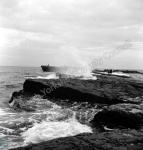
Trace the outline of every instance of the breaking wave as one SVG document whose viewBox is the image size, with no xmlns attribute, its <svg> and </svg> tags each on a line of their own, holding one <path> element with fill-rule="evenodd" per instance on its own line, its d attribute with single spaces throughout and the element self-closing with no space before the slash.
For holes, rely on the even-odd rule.
<svg viewBox="0 0 143 150">
<path fill-rule="evenodd" d="M 58 138 L 63 137 L 73 136 L 82 133 L 92 133 L 92 129 L 89 126 L 79 123 L 77 119 L 76 118 L 76 112 L 72 111 L 71 109 L 63 108 L 62 108 L 54 103 L 51 102 L 43 99 L 40 99 L 40 103 L 35 102 L 39 105 L 36 105 L 39 107 L 37 111 L 40 114 L 36 114 L 30 118 L 32 119 L 30 120 L 34 120 L 35 124 L 34 122 L 33 126 L 21 134 L 24 139 L 24 145 L 26 145 L 30 143 L 38 143 L 44 141 L 46 141 Z M 39 97 L 38 99 L 33 100 L 39 101 Z"/>
<path fill-rule="evenodd" d="M 36 78 L 41 79 L 59 79 L 59 77 L 56 73 L 53 73 L 49 74 L 49 75 L 45 77 L 39 76 Z"/>
<path fill-rule="evenodd" d="M 83 124 L 79 123 L 74 117 L 64 121 L 56 121 L 50 122 L 44 121 L 40 123 L 35 123 L 33 127 L 27 130 L 26 132 L 22 133 L 22 135 L 25 139 L 24 143 L 26 144 L 31 143 L 37 143 L 54 139 L 61 137 L 67 137 L 76 135 L 82 133 L 92 133 L 92 129 L 86 125 L 81 125 Z"/>
<path fill-rule="evenodd" d="M 36 111 L 32 112 L 21 111 L 17 110 L 11 110 L 12 108 L 7 109 L 9 110 L 1 109 L 0 110 L 0 116 L 2 116 L 0 120 L 0 135 L 4 135 L 7 137 L 7 141 L 9 144 L 9 148 L 13 148 L 27 145 L 31 143 L 38 143 L 44 141 L 46 141 L 58 138 L 63 137 L 73 136 L 82 133 L 92 133 L 92 129 L 87 125 L 83 124 L 78 121 L 76 116 L 77 112 L 69 108 L 63 108 L 60 106 L 46 99 L 42 99 L 41 96 L 37 95 L 31 98 L 25 103 L 29 106 L 32 106 L 36 108 Z"/>
<path fill-rule="evenodd" d="M 58 73 L 54 73 L 50 74 L 49 75 L 45 77 L 39 76 L 36 78 L 41 79 L 59 79 L 61 75 L 62 76 L 63 76 L 67 78 L 78 78 L 82 80 L 97 80 L 97 77 L 96 76 L 92 76 L 94 75 L 90 72 L 83 73 L 81 74 L 76 74 L 75 72 L 75 74 L 71 72 L 71 74 L 68 73 L 70 72 L 67 72 L 63 74 Z"/>
</svg>

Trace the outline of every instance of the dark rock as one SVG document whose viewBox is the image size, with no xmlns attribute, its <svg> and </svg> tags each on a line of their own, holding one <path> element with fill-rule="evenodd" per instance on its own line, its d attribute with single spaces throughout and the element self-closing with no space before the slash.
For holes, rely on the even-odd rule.
<svg viewBox="0 0 143 150">
<path fill-rule="evenodd" d="M 50 97 L 60 98 L 65 99 L 69 99 L 73 101 L 84 101 L 94 103 L 107 104 L 112 105 L 110 104 L 125 103 L 141 103 L 143 99 L 142 97 L 143 91 L 143 82 L 139 81 L 137 81 L 131 78 L 131 79 L 116 77 L 106 76 L 102 76 L 97 78 L 99 79 L 94 81 L 90 80 L 86 80 L 72 79 L 73 78 L 67 79 L 52 80 L 36 79 L 27 79 L 24 83 L 24 84 L 23 88 L 25 92 L 30 92 L 36 94 L 44 95 Z M 137 100 L 136 97 L 140 97 Z"/>
<path fill-rule="evenodd" d="M 134 74 L 143 74 L 141 71 L 131 70 L 115 70 L 113 71 L 118 72 L 129 73 Z"/>
<path fill-rule="evenodd" d="M 143 74 L 143 72 L 135 70 L 130 70 L 120 69 L 116 70 L 118 69 L 112 71 L 115 72 L 120 72 L 132 74 Z M 103 71 L 106 72 L 111 70 L 113 69 L 104 69 L 106 70 L 101 69 L 101 70 L 96 69 L 92 71 L 94 72 L 92 73 L 96 72 L 95 73 Z"/>
<path fill-rule="evenodd" d="M 143 107 L 142 105 L 138 106 L 138 105 L 129 104 L 123 105 L 125 104 L 118 104 L 120 105 L 115 105 L 111 106 L 106 109 L 103 110 L 99 112 L 95 115 L 93 120 L 90 122 L 96 126 L 103 128 L 105 126 L 107 126 L 109 128 L 128 128 L 139 129 L 143 124 Z"/>
<path fill-rule="evenodd" d="M 13 92 L 13 93 L 9 102 L 10 104 L 13 100 L 13 99 L 19 96 L 23 95 L 23 91 L 22 90 L 18 92 Z"/>
<path fill-rule="evenodd" d="M 143 131 L 129 130 L 120 130 L 122 131 L 117 130 L 116 131 L 106 132 L 101 133 L 85 134 L 81 134 L 76 136 L 63 138 L 59 138 L 54 140 L 49 141 L 33 145 L 31 145 L 24 147 L 12 149 L 10 150 L 69 150 L 85 150 L 83 149 L 90 150 L 142 150 L 143 146 Z"/>
<path fill-rule="evenodd" d="M 56 139 L 37 144 L 34 144 L 24 147 L 12 149 L 15 150 L 52 150 L 65 150 L 69 149 L 76 150 L 130 150 L 143 150 L 143 131 L 142 127 L 143 123 L 143 107 L 142 103 L 143 99 L 142 95 L 143 93 L 143 82 L 135 80 L 131 78 L 125 78 L 109 76 L 103 75 L 105 76 L 99 76 L 97 80 L 94 81 L 90 80 L 84 80 L 68 78 L 63 78 L 56 80 L 31 79 L 27 79 L 24 84 L 23 90 L 19 92 L 13 93 L 12 99 L 13 99 L 19 96 L 24 96 L 38 94 L 43 95 L 44 97 L 49 99 L 50 97 L 56 101 L 60 99 L 65 100 L 69 99 L 70 102 L 76 101 L 78 102 L 88 102 L 94 104 L 98 103 L 97 107 L 92 109 L 99 110 L 90 123 L 93 127 L 93 134 L 81 134 L 76 136 Z M 108 131 L 104 128 L 105 126 L 115 130 Z M 85 103 L 83 103 L 82 107 L 86 107 Z M 51 92 L 46 92 L 49 90 Z"/>
<path fill-rule="evenodd" d="M 60 83 L 56 83 L 61 81 L 49 80 L 51 81 L 45 80 L 34 80 L 28 79 L 30 80 L 26 80 L 24 84 L 24 91 L 26 92 L 37 93 L 35 94 L 45 95 L 49 97 L 54 97 L 64 99 L 70 99 L 72 101 L 82 101 L 96 103 L 112 103 L 109 99 L 102 96 L 99 96 L 91 92 L 88 91 L 91 91 L 87 88 L 84 82 L 84 81 L 73 80 L 66 83 L 66 85 L 62 85 L 56 88 L 53 87 L 56 85 Z M 51 82 L 55 84 L 55 85 L 51 84 Z M 119 101 L 118 99 L 117 102 Z M 84 84 L 82 84 L 83 82 Z"/>
</svg>

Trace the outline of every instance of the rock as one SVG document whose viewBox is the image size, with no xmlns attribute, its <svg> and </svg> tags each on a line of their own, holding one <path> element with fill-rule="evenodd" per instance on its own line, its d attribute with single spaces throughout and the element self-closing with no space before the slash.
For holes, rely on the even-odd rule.
<svg viewBox="0 0 143 150">
<path fill-rule="evenodd" d="M 120 69 L 121 70 L 117 69 L 119 70 L 113 70 L 113 72 L 120 72 L 134 74 L 143 74 L 143 72 L 134 70 L 130 70 Z M 94 72 L 92 73 L 96 72 L 94 73 L 98 72 L 112 70 L 110 69 L 100 70 L 96 69 L 92 71 Z"/>
<path fill-rule="evenodd" d="M 117 104 L 119 105 L 114 105 L 110 106 L 106 109 L 104 109 L 96 114 L 91 122 L 94 125 L 103 128 L 105 126 L 109 128 L 125 128 L 140 129 L 143 124 L 143 106 L 140 106 L 132 104 Z"/>
<path fill-rule="evenodd" d="M 119 72 L 127 73 L 136 74 L 143 74 L 141 71 L 131 70 L 114 70 L 116 73 L 116 71 Z"/>
<path fill-rule="evenodd" d="M 47 80 L 43 79 L 27 79 L 24 83 L 22 91 L 17 92 L 13 93 L 11 100 L 12 101 L 18 97 L 22 97 L 27 100 L 27 97 L 31 95 L 39 94 L 45 98 L 48 98 L 48 101 L 51 98 L 56 101 L 65 100 L 69 99 L 70 103 L 78 102 L 73 105 L 75 105 L 78 103 L 80 107 L 86 107 L 89 103 L 89 106 L 93 106 L 92 108 L 97 110 L 96 114 L 90 123 L 93 128 L 93 134 L 82 134 L 71 137 L 60 138 L 49 141 L 44 142 L 37 144 L 32 144 L 28 146 L 12 149 L 15 150 L 43 150 L 47 149 L 54 150 L 65 150 L 69 149 L 76 150 L 84 150 L 82 149 L 91 150 L 142 150 L 143 148 L 143 111 L 143 96 L 142 98 L 143 90 L 143 82 L 135 80 L 131 78 L 125 78 L 109 76 L 103 75 L 105 76 L 99 76 L 97 80 L 84 80 L 69 78 L 64 78 Z M 105 127 L 113 129 L 106 131 Z M 97 104 L 97 107 L 94 106 Z"/>
<path fill-rule="evenodd" d="M 129 78 L 114 77 L 108 76 L 102 76 L 97 78 L 99 79 L 97 80 L 83 80 L 68 78 L 63 78 L 54 80 L 34 79 L 27 79 L 24 83 L 24 87 L 23 85 L 24 92 L 30 92 L 36 94 L 45 95 L 45 96 L 58 98 L 65 99 L 69 99 L 72 101 L 80 101 L 95 103 L 105 104 L 112 105 L 110 104 L 127 103 L 141 103 L 143 99 L 141 96 L 142 96 L 143 92 L 143 82 L 134 80 L 135 79 Z M 137 100 L 136 97 L 140 97 Z"/>
<path fill-rule="evenodd" d="M 36 111 L 36 108 L 34 106 L 30 106 L 26 104 L 26 99 L 27 101 L 29 96 L 30 97 L 34 94 L 29 93 L 31 94 L 25 92 L 22 90 L 18 91 L 20 92 L 13 92 L 12 96 L 8 103 L 10 107 L 11 107 L 15 110 L 19 112 L 24 111 L 31 112 Z"/>
<path fill-rule="evenodd" d="M 134 150 L 142 150 L 143 146 L 143 131 L 129 130 L 120 130 L 122 131 L 117 130 L 116 131 L 106 132 L 101 133 L 85 134 L 81 134 L 76 136 L 63 138 L 60 138 L 45 142 L 41 143 L 18 148 L 12 149 L 10 150 L 48 150 L 46 149 L 55 150 L 65 150 L 69 149 L 76 150 L 85 150 L 83 149 L 90 150 L 129 150 L 127 149 Z"/>
</svg>

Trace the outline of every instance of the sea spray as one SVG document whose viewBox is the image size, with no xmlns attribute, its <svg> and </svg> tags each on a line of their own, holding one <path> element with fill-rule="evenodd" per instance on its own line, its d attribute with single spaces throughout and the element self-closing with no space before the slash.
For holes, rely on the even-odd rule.
<svg viewBox="0 0 143 150">
<path fill-rule="evenodd" d="M 76 135 L 82 133 L 92 133 L 92 129 L 89 126 L 85 125 L 82 124 L 77 121 L 75 117 L 75 112 L 72 117 L 66 120 L 62 121 L 50 121 L 52 122 L 47 121 L 43 121 L 40 123 L 35 123 L 33 127 L 28 129 L 28 130 L 22 133 L 22 138 L 23 136 L 25 140 L 24 143 L 26 146 L 29 143 L 37 143 L 54 139 L 61 137 L 67 137 Z"/>
<path fill-rule="evenodd" d="M 2 118 L 0 119 L 0 123 L 1 129 L 0 134 L 5 134 L 8 138 L 9 148 L 13 148 L 24 145 L 28 145 L 30 143 L 38 143 L 44 141 L 55 139 L 60 137 L 64 137 L 73 136 L 82 133 L 92 133 L 92 129 L 82 121 L 81 123 L 77 116 L 77 110 L 72 110 L 72 108 L 68 107 L 63 107 L 56 104 L 46 99 L 43 99 L 40 95 L 36 95 L 30 98 L 25 99 L 25 103 L 29 106 L 32 106 L 36 108 L 35 112 L 30 112 L 20 111 L 18 114 L 16 110 L 11 111 L 12 109 L 13 108 L 9 108 L 9 110 L 3 110 L 2 108 L 1 112 Z M 23 97 L 19 97 L 20 100 Z"/>
<path fill-rule="evenodd" d="M 59 79 L 59 78 L 56 73 L 52 73 L 47 76 L 46 77 L 40 76 L 36 77 L 39 79 Z"/>
<path fill-rule="evenodd" d="M 67 60 L 70 61 L 75 60 L 73 61 L 77 63 L 77 67 L 78 66 L 80 67 L 78 68 L 71 67 L 71 68 L 67 70 L 66 74 L 75 76 L 76 77 L 80 77 L 80 79 L 87 80 L 97 80 L 97 77 L 93 76 L 92 73 L 91 73 L 94 68 L 94 67 L 89 66 L 91 65 L 87 65 L 89 64 L 86 60 L 88 59 L 83 58 L 85 59 L 83 59 L 81 51 L 76 47 L 73 46 L 69 47 L 63 47 L 63 51 L 67 54 L 68 54 L 69 59 Z"/>
</svg>

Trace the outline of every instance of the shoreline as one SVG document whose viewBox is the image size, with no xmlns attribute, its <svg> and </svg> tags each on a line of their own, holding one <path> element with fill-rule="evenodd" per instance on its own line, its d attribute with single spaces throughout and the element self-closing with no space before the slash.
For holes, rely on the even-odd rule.
<svg viewBox="0 0 143 150">
<path fill-rule="evenodd" d="M 85 109 L 87 110 L 91 108 L 93 109 L 100 110 L 94 116 L 89 123 L 93 130 L 92 134 L 85 133 L 78 135 L 70 137 L 60 138 L 49 141 L 43 142 L 38 144 L 34 144 L 24 147 L 11 149 L 14 150 L 25 150 L 40 149 L 42 150 L 47 149 L 51 149 L 53 150 L 58 148 L 63 150 L 74 145 L 73 150 L 81 149 L 85 148 L 94 150 L 107 148 L 105 149 L 117 149 L 121 148 L 126 149 L 131 148 L 129 149 L 139 148 L 143 146 L 143 128 L 143 81 L 139 81 L 132 78 L 125 78 L 109 76 L 99 76 L 97 80 L 83 80 L 75 79 L 71 78 L 68 82 L 59 87 L 54 89 L 51 93 L 47 93 L 45 95 L 40 91 L 44 88 L 48 88 L 54 84 L 58 85 L 60 81 L 52 79 L 51 80 L 37 79 L 26 79 L 23 86 L 23 90 L 13 93 L 12 98 L 13 100 L 19 96 L 26 98 L 27 96 L 35 94 L 39 94 L 45 98 L 54 98 L 55 102 L 62 106 L 71 105 L 75 102 L 82 104 L 79 109 Z M 69 99 L 65 102 L 60 100 Z M 115 139 L 116 141 L 118 144 L 115 143 Z"/>
</svg>

